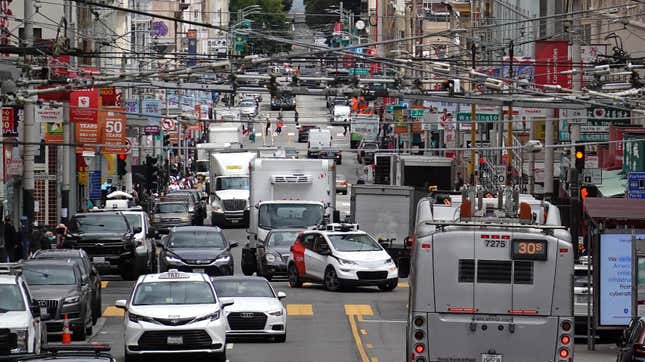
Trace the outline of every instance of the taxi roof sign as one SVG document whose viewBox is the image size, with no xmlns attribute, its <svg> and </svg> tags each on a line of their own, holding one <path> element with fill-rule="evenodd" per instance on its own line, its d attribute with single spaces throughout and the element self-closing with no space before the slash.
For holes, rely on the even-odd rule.
<svg viewBox="0 0 645 362">
<path fill-rule="evenodd" d="M 166 272 L 160 274 L 158 278 L 159 279 L 189 279 L 190 275 L 186 273 L 180 272 L 176 269 L 171 269 Z"/>
</svg>

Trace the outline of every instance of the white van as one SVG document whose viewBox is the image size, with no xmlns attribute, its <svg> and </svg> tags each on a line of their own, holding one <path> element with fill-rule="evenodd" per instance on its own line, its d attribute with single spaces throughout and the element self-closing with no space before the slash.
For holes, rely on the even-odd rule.
<svg viewBox="0 0 645 362">
<path fill-rule="evenodd" d="M 309 130 L 308 150 L 307 155 L 308 158 L 318 158 L 321 150 L 322 149 L 331 147 L 332 137 L 330 129 L 324 129 L 316 128 Z"/>
<path fill-rule="evenodd" d="M 331 121 L 331 125 L 338 125 L 342 126 L 347 125 L 349 126 L 351 121 L 351 108 L 347 105 L 337 105 L 339 104 L 333 106 L 333 115 Z"/>
</svg>

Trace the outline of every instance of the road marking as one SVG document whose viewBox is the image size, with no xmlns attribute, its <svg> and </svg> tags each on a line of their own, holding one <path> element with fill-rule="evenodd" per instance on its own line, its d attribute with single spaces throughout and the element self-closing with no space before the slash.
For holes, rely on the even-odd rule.
<svg viewBox="0 0 645 362">
<path fill-rule="evenodd" d="M 374 357 L 372 357 L 371 360 L 371 362 L 378 362 L 378 358 Z"/>
<path fill-rule="evenodd" d="M 287 315 L 290 316 L 313 316 L 313 309 L 312 304 L 287 304 Z"/>
<path fill-rule="evenodd" d="M 101 288 L 104 289 L 108 287 L 109 283 L 109 281 L 101 281 Z"/>
<path fill-rule="evenodd" d="M 398 287 L 403 288 L 409 288 L 409 282 L 399 282 L 398 285 Z"/>
<path fill-rule="evenodd" d="M 105 317 L 123 317 L 124 315 L 124 310 L 116 307 L 117 306 L 109 306 L 104 310 L 102 315 Z"/>
<path fill-rule="evenodd" d="M 234 348 L 234 344 L 232 343 L 227 343 L 226 348 L 228 350 L 232 350 Z"/>
<path fill-rule="evenodd" d="M 405 320 L 376 320 L 369 319 L 365 320 L 362 320 L 362 322 L 367 323 L 407 323 L 407 321 Z"/>
<path fill-rule="evenodd" d="M 363 342 L 360 336 L 359 331 L 357 324 L 357 320 L 360 321 L 364 315 L 372 316 L 373 312 L 371 306 L 367 304 L 346 304 L 344 308 L 349 321 L 351 331 L 354 338 L 357 349 L 361 358 L 361 362 L 371 362 L 372 360 L 368 355 L 363 345 Z"/>
<path fill-rule="evenodd" d="M 366 335 L 367 333 L 368 332 L 364 329 L 362 329 L 360 330 L 361 334 L 362 335 Z"/>
</svg>

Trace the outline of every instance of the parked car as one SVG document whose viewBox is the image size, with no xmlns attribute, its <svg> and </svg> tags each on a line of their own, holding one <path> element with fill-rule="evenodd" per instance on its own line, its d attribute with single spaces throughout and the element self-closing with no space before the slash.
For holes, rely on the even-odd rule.
<svg viewBox="0 0 645 362">
<path fill-rule="evenodd" d="M 264 277 L 270 281 L 276 275 L 287 275 L 287 265 L 290 253 L 290 248 L 295 241 L 298 235 L 303 230 L 295 229 L 274 229 L 269 232 L 266 237 L 264 242 L 260 244 L 257 249 L 258 267 L 258 275 Z"/>
<path fill-rule="evenodd" d="M 30 289 L 21 275 L 19 264 L 0 264 L 0 307 L 2 311 L 0 319 L 0 359 L 10 358 L 6 356 L 30 353 L 39 354 L 42 346 L 47 343 L 47 335 L 45 326 L 41 319 L 41 310 L 37 301 L 33 299 Z"/>
<path fill-rule="evenodd" d="M 586 334 L 588 310 L 588 304 L 589 302 L 593 316 L 593 281 L 591 281 L 591 286 L 588 282 L 587 271 L 588 265 L 584 264 L 574 264 L 574 316 L 576 333 L 581 335 Z M 593 275 L 593 268 L 591 268 L 591 272 Z M 588 284 L 589 286 L 592 288 L 588 288 Z"/>
<path fill-rule="evenodd" d="M 645 360 L 645 317 L 638 317 L 632 319 L 626 328 L 624 329 L 622 337 L 618 343 L 618 351 L 616 361 L 619 362 L 641 362 Z"/>
<path fill-rule="evenodd" d="M 374 163 L 375 158 L 374 154 L 378 152 L 379 148 L 378 143 L 374 141 L 368 141 L 362 140 L 359 144 L 358 148 L 357 157 L 359 163 L 368 165 Z"/>
<path fill-rule="evenodd" d="M 146 275 L 138 279 L 128 300 L 119 300 L 115 302 L 116 307 L 124 309 L 124 360 L 130 362 L 142 357 L 158 354 L 168 354 L 170 350 L 175 355 L 202 353 L 212 356 L 209 360 L 226 362 L 226 322 L 223 316 L 223 308 L 233 304 L 232 300 L 216 295 L 211 279 L 204 273 L 185 273 L 174 270 L 162 273 Z M 182 357 L 175 360 L 185 360 L 190 358 Z"/>
<path fill-rule="evenodd" d="M 348 106 L 350 105 L 349 99 L 347 97 L 341 96 L 328 96 L 326 102 L 327 109 L 328 109 L 331 114 L 335 105 Z"/>
<path fill-rule="evenodd" d="M 176 201 L 185 202 L 188 207 L 188 211 L 191 216 L 191 225 L 203 225 L 203 221 L 206 214 L 202 207 L 200 202 L 195 201 L 195 198 L 190 193 L 184 192 L 171 192 L 159 199 L 163 202 L 168 201 Z"/>
<path fill-rule="evenodd" d="M 318 128 L 318 126 L 314 125 L 301 125 L 298 129 L 298 143 L 307 143 L 309 140 L 309 131 L 312 129 Z"/>
<path fill-rule="evenodd" d="M 271 285 L 265 278 L 248 276 L 213 277 L 213 283 L 217 296 L 221 298 L 229 298 L 234 302 L 231 306 L 224 309 L 227 325 L 226 336 L 256 336 L 273 337 L 275 342 L 282 343 L 286 341 L 287 327 L 286 310 L 281 301 L 287 295 L 283 292 L 276 292 Z"/>
<path fill-rule="evenodd" d="M 257 103 L 255 100 L 251 99 L 243 99 L 239 104 L 240 114 L 246 116 L 251 117 L 255 117 L 258 113 L 258 108 Z"/>
<path fill-rule="evenodd" d="M 88 278 L 92 296 L 92 317 L 94 325 L 102 313 L 101 288 L 101 277 L 96 268 L 92 263 L 90 258 L 84 250 L 80 249 L 45 249 L 43 250 L 38 250 L 33 253 L 30 259 L 47 259 L 70 260 L 75 261 L 80 267 L 83 278 Z"/>
<path fill-rule="evenodd" d="M 336 177 L 336 193 L 342 193 L 343 195 L 347 195 L 348 191 L 348 182 L 345 176 L 341 174 L 337 174 Z"/>
<path fill-rule="evenodd" d="M 192 225 L 193 216 L 189 211 L 187 203 L 182 201 L 169 201 L 165 202 L 157 202 L 154 207 L 151 222 L 152 227 L 158 232 L 163 234 L 167 234 L 170 228 L 180 226 L 188 226 Z"/>
<path fill-rule="evenodd" d="M 136 253 L 137 244 L 134 235 L 141 232 L 140 228 L 131 226 L 122 212 L 116 211 L 88 213 L 80 213 L 73 216 L 69 223 L 69 234 L 67 238 L 87 253 L 97 267 L 117 267 L 123 279 L 132 280 L 145 272 L 146 265 L 150 263 L 148 254 L 140 254 Z"/>
<path fill-rule="evenodd" d="M 162 249 L 160 253 L 160 270 L 165 271 L 172 269 L 186 272 L 205 273 L 212 276 L 217 275 L 232 275 L 234 271 L 234 263 L 230 248 L 236 247 L 239 243 L 227 241 L 221 229 L 217 227 L 190 227 L 173 227 L 166 238 L 165 236 L 160 243 Z"/>
<path fill-rule="evenodd" d="M 62 335 L 64 322 L 66 316 L 71 330 L 73 339 L 82 341 L 92 334 L 93 327 L 92 316 L 92 293 L 89 285 L 90 281 L 89 277 L 84 277 L 78 264 L 71 260 L 29 260 L 22 263 L 22 271 L 24 279 L 29 286 L 31 292 L 41 308 L 46 309 L 47 315 L 45 321 L 47 334 Z"/>
</svg>

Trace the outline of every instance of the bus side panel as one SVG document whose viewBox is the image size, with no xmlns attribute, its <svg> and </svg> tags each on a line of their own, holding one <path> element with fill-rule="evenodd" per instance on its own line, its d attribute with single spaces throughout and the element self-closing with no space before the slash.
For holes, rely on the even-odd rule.
<svg viewBox="0 0 645 362">
<path fill-rule="evenodd" d="M 537 311 L 537 315 L 551 315 L 551 308 L 554 296 L 558 294 L 558 291 L 554 291 L 554 282 L 557 262 L 558 244 L 556 239 L 551 237 L 538 237 L 534 234 L 526 233 L 514 233 L 512 239 L 516 240 L 547 239 L 547 260 L 515 260 L 514 263 L 513 303 L 512 310 L 526 310 Z"/>
<path fill-rule="evenodd" d="M 448 312 L 450 308 L 473 308 L 474 283 L 472 279 L 460 281 L 460 277 L 466 277 L 465 270 L 469 268 L 464 267 L 464 263 L 475 260 L 474 250 L 473 235 L 473 231 L 453 231 L 444 233 L 434 234 L 433 239 L 432 247 L 435 251 L 434 266 L 434 270 L 429 270 L 427 275 L 434 275 L 436 310 L 438 312 Z M 425 280 L 415 285 L 425 285 Z M 460 264 L 463 272 L 460 275 Z M 422 251 L 425 249 L 417 249 L 417 252 Z M 418 256 L 417 260 L 418 264 L 420 260 Z"/>
<path fill-rule="evenodd" d="M 553 361 L 554 351 L 554 341 L 556 341 L 559 322 L 558 317 L 512 316 L 457 314 L 448 314 L 428 313 L 428 330 L 427 337 L 429 361 L 447 361 L 458 360 L 478 362 L 482 360 L 482 354 L 501 354 L 504 362 L 538 362 Z"/>
<path fill-rule="evenodd" d="M 574 251 L 571 243 L 566 241 L 558 240 L 557 243 L 558 247 L 557 254 L 557 267 L 555 277 L 555 285 L 553 295 L 554 295 L 551 314 L 566 317 L 571 317 L 573 314 L 573 307 L 572 292 L 573 288 L 572 283 L 574 268 L 573 255 Z"/>
<path fill-rule="evenodd" d="M 428 236 L 417 241 L 413 258 L 414 264 L 411 275 L 412 287 L 410 289 L 411 294 L 410 303 L 410 310 L 418 310 L 430 312 L 435 312 L 435 304 L 434 279 L 428 276 L 434 275 L 435 262 L 434 261 L 434 246 L 431 244 L 432 236 Z M 425 244 L 430 244 L 431 248 L 421 248 Z M 415 286 L 423 286 L 421 287 L 413 287 Z"/>
</svg>

